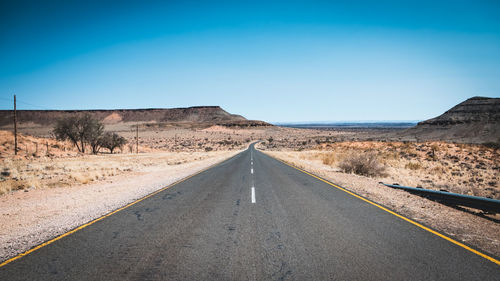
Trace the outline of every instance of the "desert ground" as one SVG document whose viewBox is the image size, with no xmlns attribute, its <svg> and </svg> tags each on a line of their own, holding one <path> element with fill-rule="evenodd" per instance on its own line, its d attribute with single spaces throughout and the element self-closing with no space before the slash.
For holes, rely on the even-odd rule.
<svg viewBox="0 0 500 281">
<path fill-rule="evenodd" d="M 498 214 L 487 214 L 471 209 L 455 209 L 421 197 L 382 186 L 378 182 L 393 183 L 500 199 L 499 172 L 499 150 L 481 145 L 440 142 L 403 142 L 383 140 L 385 130 L 331 130 L 303 129 L 268 126 L 249 128 L 228 127 L 217 125 L 205 127 L 139 125 L 139 153 L 136 155 L 136 124 L 107 124 L 105 129 L 114 131 L 125 137 L 128 143 L 113 154 L 103 149 L 96 155 L 78 153 L 71 143 L 54 140 L 48 130 L 25 129 L 19 138 L 19 154 L 13 155 L 13 134 L 8 131 L 0 131 L 0 159 L 1 163 L 0 200 L 2 239 L 1 259 L 5 259 L 65 231 L 126 204 L 179 179 L 230 157 L 247 147 L 251 142 L 260 141 L 258 148 L 272 156 L 317 174 L 398 212 L 496 256 L 500 256 L 500 218 Z M 374 166 L 366 173 L 346 171 L 343 165 L 354 157 L 370 154 Z"/>
<path fill-rule="evenodd" d="M 500 157 L 499 150 L 481 145 L 458 144 L 442 142 L 396 142 L 374 141 L 351 141 L 333 142 L 328 137 L 323 139 L 319 138 L 310 138 L 301 142 L 306 142 L 305 146 L 283 139 L 278 139 L 261 143 L 261 147 L 266 150 L 282 152 L 293 158 L 318 161 L 337 171 L 341 171 L 342 163 L 357 155 L 372 155 L 382 170 L 369 175 L 373 178 L 385 183 L 447 191 L 456 193 L 500 199 L 499 163 Z"/>
</svg>

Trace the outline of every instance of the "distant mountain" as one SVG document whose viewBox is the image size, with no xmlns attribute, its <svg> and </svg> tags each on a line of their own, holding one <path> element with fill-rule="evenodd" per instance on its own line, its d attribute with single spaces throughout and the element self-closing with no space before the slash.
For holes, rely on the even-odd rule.
<svg viewBox="0 0 500 281">
<path fill-rule="evenodd" d="M 500 98 L 472 97 L 450 109 L 440 116 L 419 123 L 414 127 L 399 133 L 402 138 L 415 138 L 418 140 L 441 140 L 457 142 L 477 143 L 492 142 L 497 142 L 500 138 Z"/>
<path fill-rule="evenodd" d="M 197 107 L 177 108 L 166 109 L 162 108 L 142 109 L 125 109 L 103 110 L 18 110 L 17 113 L 18 124 L 22 127 L 34 126 L 37 127 L 52 127 L 58 119 L 83 114 L 90 114 L 94 118 L 100 120 L 106 124 L 110 125 L 122 123 L 130 123 L 135 122 L 157 124 L 178 124 L 198 126 L 223 125 L 228 126 L 267 126 L 271 124 L 260 121 L 256 121 L 248 120 L 242 116 L 229 113 L 218 106 L 195 106 Z M 0 110 L 0 128 L 11 128 L 13 121 L 13 110 Z"/>
<path fill-rule="evenodd" d="M 415 121 L 339 121 L 335 122 L 309 122 L 287 123 L 275 123 L 274 125 L 285 127 L 296 128 L 325 129 L 403 129 L 415 126 L 419 122 Z"/>
</svg>

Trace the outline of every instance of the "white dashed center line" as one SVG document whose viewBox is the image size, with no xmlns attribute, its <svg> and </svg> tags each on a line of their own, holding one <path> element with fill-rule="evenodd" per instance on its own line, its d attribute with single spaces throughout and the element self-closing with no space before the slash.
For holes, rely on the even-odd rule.
<svg viewBox="0 0 500 281">
<path fill-rule="evenodd" d="M 251 203 L 255 204 L 256 202 L 255 193 L 254 180 L 253 176 L 251 176 L 252 185 L 251 190 Z M 251 150 L 251 173 L 252 175 L 254 174 L 253 165 L 253 153 Z"/>
</svg>

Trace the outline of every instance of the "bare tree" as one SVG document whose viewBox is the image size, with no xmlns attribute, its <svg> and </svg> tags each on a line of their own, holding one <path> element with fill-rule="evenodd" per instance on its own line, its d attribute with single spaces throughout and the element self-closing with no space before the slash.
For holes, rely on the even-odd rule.
<svg viewBox="0 0 500 281">
<path fill-rule="evenodd" d="M 91 117 L 89 113 L 82 116 L 72 117 L 65 118 L 58 120 L 53 132 L 58 140 L 70 140 L 77 148 L 80 152 L 85 153 L 85 148 L 87 144 L 91 146 L 93 154 L 96 154 L 99 150 L 104 127 L 101 122 Z"/>
<path fill-rule="evenodd" d="M 96 155 L 99 151 L 101 147 L 103 142 L 102 140 L 103 136 L 104 128 L 103 124 L 97 120 L 91 119 L 89 124 L 88 133 L 86 137 L 88 142 L 92 149 L 92 153 Z"/>
<path fill-rule="evenodd" d="M 82 133 L 80 131 L 78 127 L 78 117 L 69 117 L 58 120 L 53 132 L 57 139 L 62 141 L 69 140 L 76 146 L 79 152 L 84 152 L 85 150 L 83 143 L 83 139 L 81 137 Z"/>
</svg>

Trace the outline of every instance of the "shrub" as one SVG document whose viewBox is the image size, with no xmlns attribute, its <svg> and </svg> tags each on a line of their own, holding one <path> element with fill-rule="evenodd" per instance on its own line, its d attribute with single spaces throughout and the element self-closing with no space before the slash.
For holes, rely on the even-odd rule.
<svg viewBox="0 0 500 281">
<path fill-rule="evenodd" d="M 322 163 L 325 165 L 330 165 L 330 166 L 335 162 L 335 158 L 334 153 L 325 153 L 327 154 L 322 154 L 321 157 Z"/>
<path fill-rule="evenodd" d="M 380 164 L 377 157 L 376 153 L 370 152 L 371 153 L 359 154 L 352 154 L 339 163 L 339 168 L 343 170 L 344 172 L 348 173 L 352 173 L 360 175 L 371 176 L 383 176 L 385 171 L 385 167 Z"/>
<path fill-rule="evenodd" d="M 421 164 L 417 162 L 410 162 L 406 164 L 405 167 L 407 169 L 413 170 L 417 170 L 422 168 Z"/>
<path fill-rule="evenodd" d="M 429 171 L 433 174 L 444 174 L 446 170 L 445 169 L 444 167 L 440 166 L 436 166 L 434 167 Z"/>
<path fill-rule="evenodd" d="M 115 133 L 106 132 L 102 137 L 100 140 L 100 143 L 102 147 L 109 149 L 111 154 L 113 154 L 114 149 L 123 147 L 127 142 L 125 138 Z"/>
</svg>

